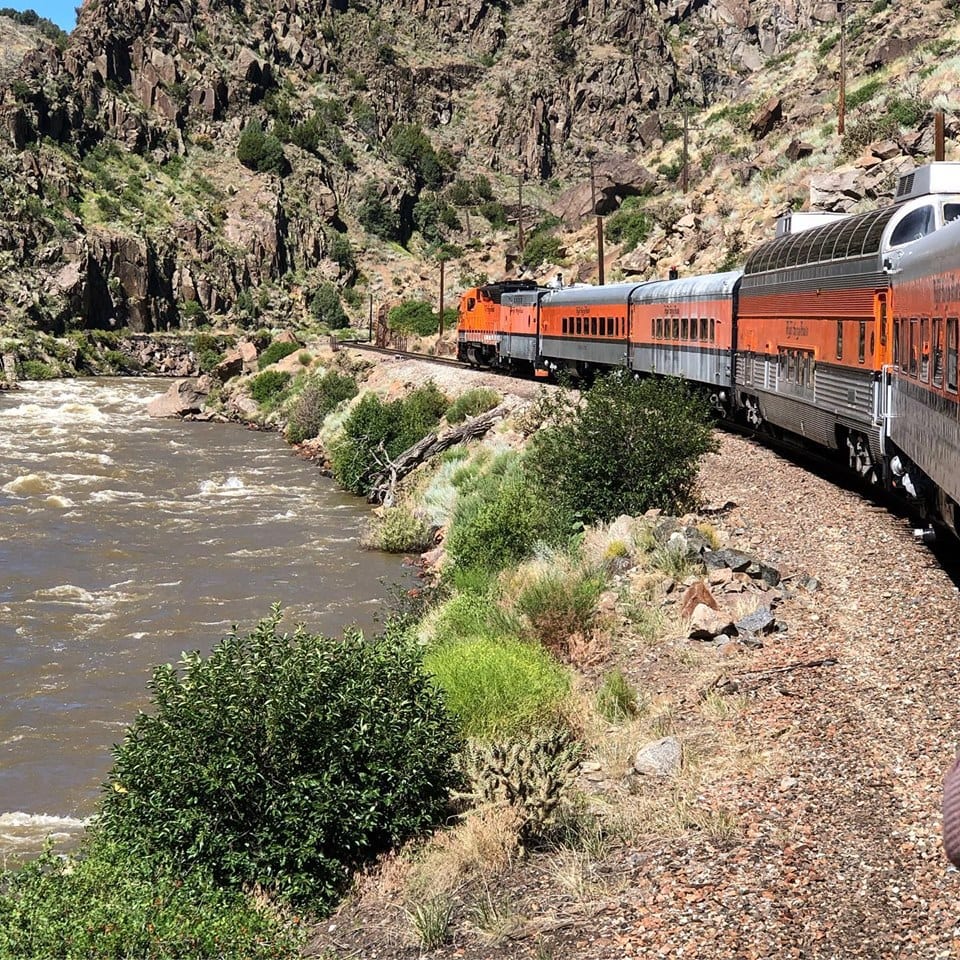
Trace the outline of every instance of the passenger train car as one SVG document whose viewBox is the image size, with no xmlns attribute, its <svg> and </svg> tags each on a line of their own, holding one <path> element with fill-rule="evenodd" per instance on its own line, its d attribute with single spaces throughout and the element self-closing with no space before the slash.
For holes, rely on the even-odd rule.
<svg viewBox="0 0 960 960">
<path fill-rule="evenodd" d="M 743 270 L 689 278 L 550 289 L 519 280 L 469 289 L 461 298 L 457 355 L 474 364 L 530 371 L 544 377 L 560 373 L 584 378 L 604 369 L 621 368 L 640 374 L 681 376 L 706 388 L 717 408 L 766 431 L 839 452 L 864 477 L 926 500 L 932 514 L 960 532 L 960 425 L 958 397 L 958 344 L 960 317 L 960 223 L 950 223 L 960 215 L 960 162 L 927 164 L 900 178 L 894 203 L 871 212 L 831 219 L 803 230 L 802 220 L 750 253 Z"/>
</svg>

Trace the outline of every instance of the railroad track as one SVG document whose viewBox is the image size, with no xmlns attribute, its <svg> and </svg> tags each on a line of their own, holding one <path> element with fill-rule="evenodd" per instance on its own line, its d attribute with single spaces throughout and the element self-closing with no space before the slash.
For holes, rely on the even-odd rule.
<svg viewBox="0 0 960 960">
<path fill-rule="evenodd" d="M 471 369 L 470 365 L 451 357 L 441 357 L 429 355 L 387 347 L 381 347 L 365 342 L 344 340 L 337 342 L 339 347 L 345 347 L 383 355 L 406 359 L 412 359 L 439 365 L 467 369 Z"/>
</svg>

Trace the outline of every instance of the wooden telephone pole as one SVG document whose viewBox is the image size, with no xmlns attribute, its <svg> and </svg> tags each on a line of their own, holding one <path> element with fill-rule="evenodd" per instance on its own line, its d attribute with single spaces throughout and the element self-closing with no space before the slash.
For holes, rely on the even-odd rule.
<svg viewBox="0 0 960 960">
<path fill-rule="evenodd" d="M 602 217 L 597 212 L 597 204 L 595 186 L 594 161 L 590 157 L 590 171 L 591 197 L 592 209 L 596 219 L 597 239 L 598 281 L 600 285 L 604 285 L 605 281 L 604 248 L 603 225 Z"/>
</svg>

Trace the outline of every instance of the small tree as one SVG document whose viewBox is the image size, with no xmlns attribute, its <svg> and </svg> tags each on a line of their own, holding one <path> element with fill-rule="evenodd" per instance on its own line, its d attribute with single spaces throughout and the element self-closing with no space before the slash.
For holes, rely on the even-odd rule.
<svg viewBox="0 0 960 960">
<path fill-rule="evenodd" d="M 262 125 L 258 119 L 246 124 L 241 134 L 237 150 L 237 157 L 243 165 L 257 172 L 272 172 L 282 175 L 286 170 L 286 160 L 280 140 L 275 136 L 265 133 Z"/>
<path fill-rule="evenodd" d="M 439 319 L 435 313 L 431 304 L 420 300 L 408 300 L 389 310 L 387 323 L 391 330 L 422 336 L 427 336 L 437 332 Z"/>
<path fill-rule="evenodd" d="M 280 634 L 278 607 L 250 635 L 230 634 L 205 659 L 198 653 L 185 654 L 179 666 L 158 667 L 151 682 L 153 710 L 139 716 L 116 754 L 104 793 L 99 828 L 111 839 L 164 864 L 207 867 L 218 882 L 234 887 L 258 883 L 296 901 L 326 907 L 343 888 L 350 870 L 439 818 L 454 780 L 453 758 L 460 745 L 439 693 L 422 670 L 419 652 L 405 642 L 387 637 L 372 641 L 354 633 L 337 640 L 300 632 Z"/>
<path fill-rule="evenodd" d="M 331 329 L 340 329 L 349 326 L 349 320 L 342 306 L 339 292 L 335 284 L 328 281 L 320 284 L 310 303 L 311 313 L 318 321 L 325 324 Z"/>
<path fill-rule="evenodd" d="M 610 520 L 622 513 L 639 514 L 654 507 L 678 514 L 692 506 L 700 458 L 717 446 L 712 434 L 707 401 L 677 379 L 635 379 L 625 373 L 615 373 L 601 379 L 576 402 L 565 392 L 541 400 L 548 425 L 536 435 L 528 458 L 531 472 L 547 495 L 566 507 L 584 523 Z"/>
</svg>

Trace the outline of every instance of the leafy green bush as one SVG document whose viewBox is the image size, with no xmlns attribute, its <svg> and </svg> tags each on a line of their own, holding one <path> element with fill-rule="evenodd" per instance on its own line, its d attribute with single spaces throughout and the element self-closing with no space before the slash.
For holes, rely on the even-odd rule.
<svg viewBox="0 0 960 960">
<path fill-rule="evenodd" d="M 649 235 L 652 225 L 650 219 L 639 206 L 637 198 L 631 197 L 626 199 L 620 209 L 607 220 L 605 226 L 607 238 L 613 242 L 623 244 L 623 252 L 627 252 L 632 250 Z"/>
<path fill-rule="evenodd" d="M 139 360 L 119 350 L 111 349 L 105 352 L 104 359 L 111 369 L 120 373 L 134 372 L 140 370 L 142 365 Z"/>
<path fill-rule="evenodd" d="M 280 396 L 290 381 L 291 377 L 289 373 L 275 370 L 267 370 L 252 378 L 249 384 L 249 392 L 251 397 L 261 406 L 275 403 L 279 400 Z"/>
<path fill-rule="evenodd" d="M 318 435 L 325 419 L 340 403 L 355 396 L 357 392 L 357 385 L 352 377 L 334 371 L 330 371 L 320 377 L 316 377 L 309 380 L 293 403 L 289 412 L 286 437 L 290 443 L 301 443 Z"/>
<path fill-rule="evenodd" d="M 259 120 L 254 120 L 245 125 L 240 137 L 237 149 L 237 158 L 245 166 L 257 172 L 270 172 L 282 175 L 288 169 L 281 141 L 274 135 L 265 133 L 262 125 Z"/>
<path fill-rule="evenodd" d="M 883 84 L 879 78 L 875 78 L 868 81 L 856 89 L 848 92 L 846 95 L 846 109 L 853 110 L 857 107 L 871 100 L 880 91 Z"/>
<path fill-rule="evenodd" d="M 464 736 L 482 739 L 506 736 L 554 721 L 569 690 L 569 676 L 566 670 L 540 646 L 508 638 L 478 637 L 461 642 L 440 645 L 429 650 L 424 657 L 424 666 L 444 692 L 448 708 L 458 719 Z"/>
<path fill-rule="evenodd" d="M 300 349 L 300 345 L 296 342 L 274 341 L 260 355 L 258 359 L 258 368 L 262 370 L 295 352 Z"/>
<path fill-rule="evenodd" d="M 391 129 L 385 141 L 386 148 L 406 167 L 412 172 L 419 183 L 431 189 L 436 189 L 441 186 L 444 173 L 441 161 L 428 136 L 417 123 L 397 123 Z"/>
<path fill-rule="evenodd" d="M 431 531 L 424 522 L 404 507 L 392 507 L 385 510 L 382 516 L 373 522 L 365 538 L 365 545 L 391 553 L 421 553 L 431 545 Z"/>
<path fill-rule="evenodd" d="M 524 248 L 521 260 L 523 265 L 534 269 L 545 263 L 556 263 L 560 258 L 563 248 L 562 242 L 558 237 L 545 233 L 535 233 L 530 238 Z"/>
<path fill-rule="evenodd" d="M 344 487 L 358 494 L 367 494 L 372 477 L 390 461 L 422 438 L 435 427 L 447 408 L 447 400 L 432 382 L 410 394 L 407 398 L 385 403 L 373 393 L 366 394 L 353 409 L 345 422 L 343 435 L 333 445 L 331 460 L 334 476 Z"/>
<path fill-rule="evenodd" d="M 513 457 L 505 459 L 489 472 L 476 480 L 475 486 L 461 491 L 446 542 L 448 554 L 458 568 L 478 567 L 493 571 L 502 569 L 529 556 L 538 540 L 551 544 L 561 543 L 570 528 L 567 515 L 543 500 L 541 491 L 532 484 L 522 461 Z"/>
<path fill-rule="evenodd" d="M 99 826 L 107 837 L 142 855 L 181 870 L 203 865 L 217 883 L 236 888 L 258 883 L 295 902 L 328 907 L 342 890 L 351 870 L 439 818 L 454 780 L 451 760 L 460 746 L 439 692 L 424 674 L 416 647 L 394 638 L 367 639 L 355 632 L 337 640 L 298 631 L 293 635 L 278 634 L 279 608 L 249 635 L 230 634 L 205 659 L 198 653 L 185 654 L 178 669 L 169 665 L 156 669 L 152 682 L 152 710 L 139 716 L 119 748 L 103 794 Z"/>
<path fill-rule="evenodd" d="M 342 306 L 340 294 L 335 284 L 328 281 L 320 284 L 310 302 L 311 314 L 319 321 L 331 329 L 341 329 L 349 326 L 349 320 Z"/>
<path fill-rule="evenodd" d="M 459 424 L 469 417 L 473 417 L 490 410 L 497 406 L 501 399 L 500 394 L 489 388 L 473 388 L 460 395 L 451 405 L 446 414 L 447 421 L 451 424 Z"/>
<path fill-rule="evenodd" d="M 388 326 L 392 330 L 419 336 L 426 336 L 437 333 L 439 320 L 431 304 L 425 301 L 417 300 L 407 300 L 389 310 L 388 317 Z"/>
<path fill-rule="evenodd" d="M 507 210 L 502 202 L 491 200 L 480 204 L 478 208 L 480 213 L 490 224 L 495 229 L 499 229 L 505 227 L 508 222 Z"/>
<path fill-rule="evenodd" d="M 615 373 L 600 379 L 576 402 L 564 391 L 542 399 L 544 421 L 553 424 L 537 433 L 528 457 L 531 472 L 548 495 L 586 524 L 609 520 L 623 513 L 638 515 L 654 507 L 677 515 L 692 507 L 699 463 L 702 456 L 715 448 L 706 401 L 678 379 L 635 379 L 625 374 Z"/>
<path fill-rule="evenodd" d="M 275 917 L 256 909 L 241 893 L 219 889 L 200 870 L 172 871 L 136 859 L 118 846 L 95 837 L 67 862 L 48 852 L 17 870 L 0 875 L 0 959 L 46 958 L 61 960 L 110 960 L 135 957 L 150 960 L 177 957 L 213 960 L 228 956 L 264 960 L 299 957 L 298 935 Z"/>
<path fill-rule="evenodd" d="M 20 362 L 20 375 L 23 380 L 34 380 L 38 381 L 56 379 L 59 375 L 59 371 L 52 365 L 38 360 L 28 359 Z"/>
<path fill-rule="evenodd" d="M 369 181 L 365 184 L 357 210 L 357 216 L 360 223 L 367 232 L 386 240 L 400 241 L 402 237 L 400 218 L 396 210 L 384 199 L 380 195 L 380 186 L 374 181 Z"/>
</svg>

